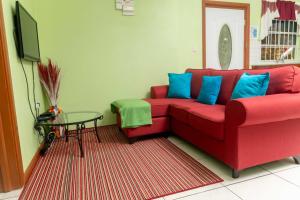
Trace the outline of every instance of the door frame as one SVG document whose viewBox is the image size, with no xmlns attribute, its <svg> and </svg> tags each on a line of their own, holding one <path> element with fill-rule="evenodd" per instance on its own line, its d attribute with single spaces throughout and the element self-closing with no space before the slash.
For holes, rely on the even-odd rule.
<svg viewBox="0 0 300 200">
<path fill-rule="evenodd" d="M 202 42 L 203 48 L 202 55 L 203 67 L 205 70 L 206 66 L 206 8 L 218 8 L 229 9 L 244 10 L 244 18 L 245 22 L 244 31 L 244 51 L 243 49 L 244 55 L 244 69 L 249 69 L 249 53 L 250 33 L 250 4 L 246 3 L 239 3 L 227 2 L 217 1 L 207 0 L 203 0 L 202 3 Z"/>
<path fill-rule="evenodd" d="M 24 182 L 24 174 L 21 154 L 19 138 L 17 126 L 17 122 L 14 99 L 13 96 L 13 91 L 11 75 L 9 61 L 6 34 L 4 26 L 4 21 L 3 12 L 2 1 L 0 1 L 0 92 L 1 90 L 0 100 L 1 104 L 0 105 L 0 192 L 7 192 L 22 187 Z"/>
</svg>

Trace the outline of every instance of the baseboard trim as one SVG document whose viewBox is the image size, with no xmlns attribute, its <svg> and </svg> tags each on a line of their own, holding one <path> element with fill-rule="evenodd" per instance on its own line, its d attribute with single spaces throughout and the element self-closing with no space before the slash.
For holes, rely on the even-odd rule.
<svg viewBox="0 0 300 200">
<path fill-rule="evenodd" d="M 29 165 L 26 169 L 24 173 L 24 184 L 26 184 L 30 177 L 36 165 L 38 160 L 39 160 L 40 156 L 40 151 L 42 148 L 44 144 L 42 143 L 37 150 L 32 159 Z"/>
</svg>

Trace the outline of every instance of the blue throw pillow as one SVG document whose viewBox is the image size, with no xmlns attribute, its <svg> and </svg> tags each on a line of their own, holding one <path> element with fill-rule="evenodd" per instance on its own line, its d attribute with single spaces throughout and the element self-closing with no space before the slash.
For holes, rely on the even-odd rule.
<svg viewBox="0 0 300 200">
<path fill-rule="evenodd" d="M 256 75 L 251 75 L 247 73 L 244 73 L 240 78 L 235 87 L 232 94 L 231 99 L 244 98 L 254 97 L 258 96 L 262 96 L 266 95 L 270 80 L 270 75 L 271 74 L 267 73 Z"/>
<path fill-rule="evenodd" d="M 202 79 L 202 84 L 200 92 L 198 97 L 197 100 L 198 101 L 202 103 L 212 105 L 216 104 L 216 102 L 218 98 L 221 86 L 223 76 L 203 76 Z"/>
<path fill-rule="evenodd" d="M 192 73 L 189 73 L 179 74 L 170 73 L 168 74 L 169 78 L 169 84 L 168 97 L 171 98 L 187 98 L 185 99 L 191 98 L 191 85 Z"/>
</svg>

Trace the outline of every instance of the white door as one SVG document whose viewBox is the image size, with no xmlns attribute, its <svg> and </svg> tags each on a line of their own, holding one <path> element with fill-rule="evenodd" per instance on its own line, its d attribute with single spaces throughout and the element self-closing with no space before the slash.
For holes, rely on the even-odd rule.
<svg viewBox="0 0 300 200">
<path fill-rule="evenodd" d="M 244 10 L 229 9 L 217 8 L 206 8 L 206 67 L 216 69 L 243 69 L 244 67 L 244 16 Z M 223 33 L 221 37 L 220 38 L 221 29 L 224 34 L 224 29 L 226 29 L 225 37 Z M 222 64 L 223 63 L 228 63 L 226 64 Z M 221 67 L 221 64 L 224 65 Z"/>
</svg>

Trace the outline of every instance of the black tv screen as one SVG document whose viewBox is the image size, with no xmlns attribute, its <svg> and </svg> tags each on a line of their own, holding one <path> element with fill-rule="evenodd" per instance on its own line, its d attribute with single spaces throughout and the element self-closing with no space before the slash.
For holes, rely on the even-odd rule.
<svg viewBox="0 0 300 200">
<path fill-rule="evenodd" d="M 38 34 L 37 23 L 34 19 L 18 1 L 16 3 L 16 32 L 18 43 L 18 53 L 20 57 L 26 60 L 33 61 L 39 61 L 40 59 L 40 54 L 39 45 Z"/>
</svg>

